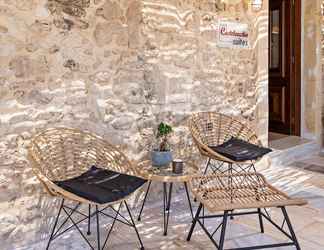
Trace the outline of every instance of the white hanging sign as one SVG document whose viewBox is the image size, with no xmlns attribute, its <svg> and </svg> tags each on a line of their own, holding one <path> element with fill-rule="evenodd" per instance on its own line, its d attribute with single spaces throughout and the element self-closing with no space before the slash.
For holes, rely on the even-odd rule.
<svg viewBox="0 0 324 250">
<path fill-rule="evenodd" d="M 220 21 L 219 24 L 219 28 L 217 45 L 220 47 L 241 48 L 248 48 L 249 46 L 249 35 L 248 24 L 234 22 L 224 21 Z"/>
</svg>

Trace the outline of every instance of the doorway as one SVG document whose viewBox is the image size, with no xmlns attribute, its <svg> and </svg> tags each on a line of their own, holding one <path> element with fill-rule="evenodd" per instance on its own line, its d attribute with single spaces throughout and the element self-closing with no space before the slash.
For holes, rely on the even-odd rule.
<svg viewBox="0 0 324 250">
<path fill-rule="evenodd" d="M 300 136 L 301 124 L 301 0 L 271 0 L 269 3 L 269 131 L 280 134 Z"/>
</svg>

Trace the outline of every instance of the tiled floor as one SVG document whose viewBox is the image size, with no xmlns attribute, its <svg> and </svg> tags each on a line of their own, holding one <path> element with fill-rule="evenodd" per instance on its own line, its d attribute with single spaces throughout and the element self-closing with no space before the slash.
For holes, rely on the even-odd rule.
<svg viewBox="0 0 324 250">
<path fill-rule="evenodd" d="M 272 141 L 282 139 L 286 137 L 288 137 L 288 135 L 278 133 L 270 132 L 269 133 L 269 141 Z"/>
<path fill-rule="evenodd" d="M 269 182 L 293 196 L 306 198 L 310 203 L 303 207 L 292 207 L 288 209 L 290 217 L 297 233 L 297 234 L 303 250 L 324 250 L 324 174 L 321 168 L 324 168 L 324 158 L 313 156 L 303 161 L 291 164 L 288 166 L 273 166 L 259 170 L 268 178 Z M 198 225 L 190 243 L 185 241 L 191 222 L 184 194 L 180 192 L 175 198 L 172 208 L 172 216 L 170 222 L 169 232 L 168 236 L 162 236 L 162 230 L 163 218 L 161 212 L 161 201 L 150 202 L 149 206 L 145 209 L 142 221 L 138 223 L 139 230 L 147 250 L 159 249 L 163 250 L 172 249 L 204 250 L 215 249 L 208 238 L 204 234 L 201 228 Z M 266 233 L 263 235 L 259 233 L 258 221 L 256 216 L 238 217 L 230 222 L 226 239 L 226 246 L 227 248 L 257 244 L 261 242 L 268 243 L 274 243 L 284 239 L 281 234 L 268 224 L 266 224 Z M 106 249 L 119 250 L 133 250 L 138 248 L 134 232 L 130 229 L 122 225 L 118 225 L 111 236 L 111 241 Z M 77 232 L 72 232 L 64 237 L 54 241 L 51 249 L 76 250 L 89 249 Z M 33 245 L 23 246 L 14 249 L 21 250 L 32 250 L 45 249 L 45 241 Z M 271 209 L 270 212 L 273 217 L 280 219 L 281 215 L 279 209 Z M 215 227 L 216 221 L 211 221 L 207 223 L 208 227 Z M 310 172 L 309 169 L 313 169 L 316 164 L 316 172 Z M 280 248 L 283 249 L 296 249 L 292 247 Z M 91 239 L 94 241 L 94 235 Z"/>
<path fill-rule="evenodd" d="M 296 136 L 288 136 L 279 134 L 275 136 L 272 136 L 272 138 L 269 137 L 269 146 L 274 149 L 279 150 L 283 150 L 291 148 L 305 144 L 311 142 L 311 140 L 306 139 Z"/>
</svg>

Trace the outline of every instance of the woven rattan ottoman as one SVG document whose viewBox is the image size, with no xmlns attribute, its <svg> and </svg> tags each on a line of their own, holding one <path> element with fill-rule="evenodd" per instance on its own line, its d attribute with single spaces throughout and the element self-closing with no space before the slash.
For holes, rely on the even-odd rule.
<svg viewBox="0 0 324 250">
<path fill-rule="evenodd" d="M 260 249 L 289 246 L 294 245 L 297 249 L 301 249 L 287 213 L 286 206 L 299 206 L 304 205 L 308 202 L 302 199 L 291 198 L 287 195 L 269 184 L 266 180 L 263 175 L 256 173 L 240 173 L 242 174 L 224 175 L 212 175 L 200 176 L 192 178 L 190 185 L 193 194 L 200 203 L 198 208 L 188 235 L 187 240 L 190 241 L 192 234 L 197 223 L 197 221 L 216 247 L 216 249 L 224 249 L 225 236 L 228 217 L 231 217 L 255 214 L 258 215 L 260 225 L 261 233 L 264 233 L 263 218 L 285 235 L 291 241 L 282 243 L 244 247 L 234 249 Z M 283 221 L 280 225 L 273 221 L 266 208 L 277 208 L 281 209 L 283 216 Z M 204 220 L 214 218 L 222 218 L 221 224 L 211 233 L 205 226 Z M 218 230 L 221 230 L 219 241 L 215 241 L 214 236 Z M 207 209 L 209 214 L 200 216 L 203 207 Z M 284 230 L 286 225 L 288 231 Z"/>
</svg>

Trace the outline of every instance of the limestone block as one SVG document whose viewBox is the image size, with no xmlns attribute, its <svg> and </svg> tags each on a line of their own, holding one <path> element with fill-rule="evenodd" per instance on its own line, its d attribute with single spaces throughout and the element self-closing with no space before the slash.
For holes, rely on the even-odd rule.
<svg viewBox="0 0 324 250">
<path fill-rule="evenodd" d="M 8 33 L 8 28 L 4 26 L 0 25 L 0 33 Z"/>
<path fill-rule="evenodd" d="M 124 18 L 124 14 L 119 3 L 111 1 L 112 0 L 106 0 L 106 1 L 103 6 L 102 6 L 96 10 L 96 15 L 102 17 L 108 21 L 116 20 L 123 20 Z"/>
<path fill-rule="evenodd" d="M 110 81 L 114 75 L 114 73 L 113 71 L 109 71 L 105 70 L 107 71 L 100 71 L 90 76 L 89 79 L 94 82 L 102 84 L 109 84 L 110 82 Z"/>
<path fill-rule="evenodd" d="M 10 61 L 9 65 L 9 69 L 12 70 L 17 78 L 26 78 L 38 76 L 46 74 L 49 70 L 46 59 L 45 57 L 32 58 L 27 56 L 16 56 Z"/>
<path fill-rule="evenodd" d="M 117 130 L 129 130 L 134 124 L 135 119 L 132 116 L 128 115 L 123 115 L 116 117 L 112 122 L 111 124 L 113 128 L 115 128 Z"/>
<path fill-rule="evenodd" d="M 68 59 L 63 65 L 64 67 L 68 68 L 72 71 L 78 71 L 80 67 L 80 64 L 76 62 L 74 62 L 76 61 L 72 59 Z"/>
<path fill-rule="evenodd" d="M 127 29 L 118 21 L 114 21 L 112 22 L 108 22 L 98 23 L 95 28 L 94 33 L 94 37 L 96 44 L 100 47 L 102 47 L 111 43 L 112 42 L 114 37 L 122 44 L 119 45 L 126 45 L 128 42 L 128 38 Z"/>
<path fill-rule="evenodd" d="M 85 0 L 77 1 L 79 0 L 65 1 L 53 0 L 49 0 L 48 3 L 48 7 L 52 14 L 53 13 L 64 13 L 72 16 L 81 17 L 86 15 L 86 10 L 90 5 L 90 0 Z"/>
<path fill-rule="evenodd" d="M 1 4 L 0 7 L 0 15 L 3 16 L 7 16 L 5 17 L 12 16 L 14 12 L 13 12 L 12 8 L 11 8 L 8 6 Z"/>
<path fill-rule="evenodd" d="M 17 9 L 24 11 L 32 10 L 35 6 L 35 0 L 15 0 L 15 5 Z"/>
<path fill-rule="evenodd" d="M 142 1 L 136 0 L 132 0 L 129 5 L 126 12 L 126 17 L 128 28 L 129 43 L 129 47 L 134 49 L 142 46 L 142 40 L 140 26 L 141 28 L 142 16 Z"/>
<path fill-rule="evenodd" d="M 50 23 L 45 21 L 40 20 L 36 20 L 29 28 L 30 35 L 32 36 L 43 37 L 49 35 L 50 31 L 51 33 L 52 28 Z"/>
<path fill-rule="evenodd" d="M 64 116 L 62 112 L 40 112 L 35 118 L 35 120 L 45 120 L 57 123 L 61 121 L 62 120 Z"/>
</svg>

